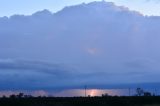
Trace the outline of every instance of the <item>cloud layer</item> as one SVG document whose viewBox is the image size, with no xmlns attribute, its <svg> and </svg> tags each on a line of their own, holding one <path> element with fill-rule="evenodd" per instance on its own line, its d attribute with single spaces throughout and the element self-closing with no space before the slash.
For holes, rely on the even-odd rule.
<svg viewBox="0 0 160 106">
<path fill-rule="evenodd" d="M 16 15 L 9 17 L 0 17 L 0 24 L 0 79 L 1 89 L 34 89 L 75 87 L 82 86 L 85 84 L 92 85 L 101 84 L 103 85 L 108 84 L 150 82 L 159 82 L 160 58 L 160 46 L 159 48 L 160 33 L 159 29 L 160 25 L 160 17 L 147 17 L 137 12 L 128 10 L 127 8 L 115 6 L 113 3 L 105 2 L 93 2 L 88 4 L 83 4 L 64 8 L 64 9 L 54 14 L 48 11 L 49 10 L 40 11 L 30 16 Z M 132 80 L 136 78 L 136 81 Z"/>
</svg>

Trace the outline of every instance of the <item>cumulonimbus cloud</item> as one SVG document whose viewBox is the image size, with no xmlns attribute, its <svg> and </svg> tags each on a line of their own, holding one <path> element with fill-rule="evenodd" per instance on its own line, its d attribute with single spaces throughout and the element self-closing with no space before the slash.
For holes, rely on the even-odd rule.
<svg viewBox="0 0 160 106">
<path fill-rule="evenodd" d="M 113 3 L 103 2 L 93 2 L 91 3 L 78 5 L 64 8 L 63 10 L 53 14 L 47 10 L 41 11 L 29 16 L 17 15 L 10 17 L 0 17 L 0 59 L 0 79 L 1 89 L 21 88 L 26 89 L 54 88 L 59 87 L 64 88 L 68 86 L 72 87 L 79 86 L 86 84 L 90 84 L 97 85 L 95 84 L 126 83 L 134 83 L 133 79 L 137 79 L 137 82 L 152 82 L 159 81 L 159 59 L 160 49 L 159 45 L 160 35 L 159 27 L 160 17 L 144 16 L 138 12 L 129 10 L 128 8 L 115 6 Z M 7 58 L 11 59 L 3 61 Z M 11 87 L 10 83 L 14 84 Z M 16 60 L 22 60 L 20 61 L 14 61 Z"/>
</svg>

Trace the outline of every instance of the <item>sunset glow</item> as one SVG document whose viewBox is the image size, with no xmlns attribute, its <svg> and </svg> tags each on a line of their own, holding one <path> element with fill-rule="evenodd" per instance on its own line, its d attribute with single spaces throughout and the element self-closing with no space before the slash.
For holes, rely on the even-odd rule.
<svg viewBox="0 0 160 106">
<path fill-rule="evenodd" d="M 84 97 L 85 95 L 85 91 L 82 89 L 67 89 L 69 90 L 55 91 L 54 90 L 52 91 L 39 90 L 35 91 L 24 91 L 26 90 L 20 91 L 0 91 L 0 97 L 4 96 L 4 95 L 8 97 L 13 94 L 17 95 L 18 93 L 23 92 L 25 94 L 35 96 L 35 97 L 40 96 L 47 96 L 62 97 L 73 97 L 77 96 L 76 97 L 80 96 Z M 86 94 L 87 92 L 87 96 L 92 96 L 90 97 L 98 96 L 102 96 L 102 94 L 107 94 L 113 96 L 118 95 L 116 96 L 124 95 L 128 95 L 128 90 L 126 89 L 87 89 Z M 134 94 L 134 92 L 132 89 L 132 93 Z"/>
<path fill-rule="evenodd" d="M 96 96 L 99 92 L 98 91 L 93 89 L 94 90 L 90 90 L 90 94 L 88 95 L 92 96 Z"/>
</svg>

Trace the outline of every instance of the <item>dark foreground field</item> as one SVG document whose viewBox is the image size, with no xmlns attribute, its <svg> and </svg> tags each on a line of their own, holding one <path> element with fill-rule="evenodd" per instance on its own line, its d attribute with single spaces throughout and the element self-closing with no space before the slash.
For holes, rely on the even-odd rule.
<svg viewBox="0 0 160 106">
<path fill-rule="evenodd" d="M 31 97 L 29 98 L 1 98 L 0 101 L 0 106 L 160 106 L 160 97 L 156 96 L 154 97 L 85 97 L 87 98 L 83 97 L 65 98 L 56 98 L 52 97 L 36 98 Z"/>
</svg>

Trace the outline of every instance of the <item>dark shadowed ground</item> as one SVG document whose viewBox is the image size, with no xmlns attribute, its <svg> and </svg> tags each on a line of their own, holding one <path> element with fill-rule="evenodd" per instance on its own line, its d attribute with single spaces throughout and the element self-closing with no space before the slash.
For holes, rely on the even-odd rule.
<svg viewBox="0 0 160 106">
<path fill-rule="evenodd" d="M 60 98 L 54 97 L 41 97 L 33 98 L 35 97 L 18 98 L 16 97 L 15 99 L 14 97 L 10 98 L 1 98 L 0 101 L 0 106 L 160 106 L 160 98 L 159 96 L 155 96 L 145 97 L 144 96 L 140 97 L 136 96 L 137 97 L 113 97 L 107 96 L 109 97 L 78 97 L 66 98 L 58 97 Z"/>
</svg>

